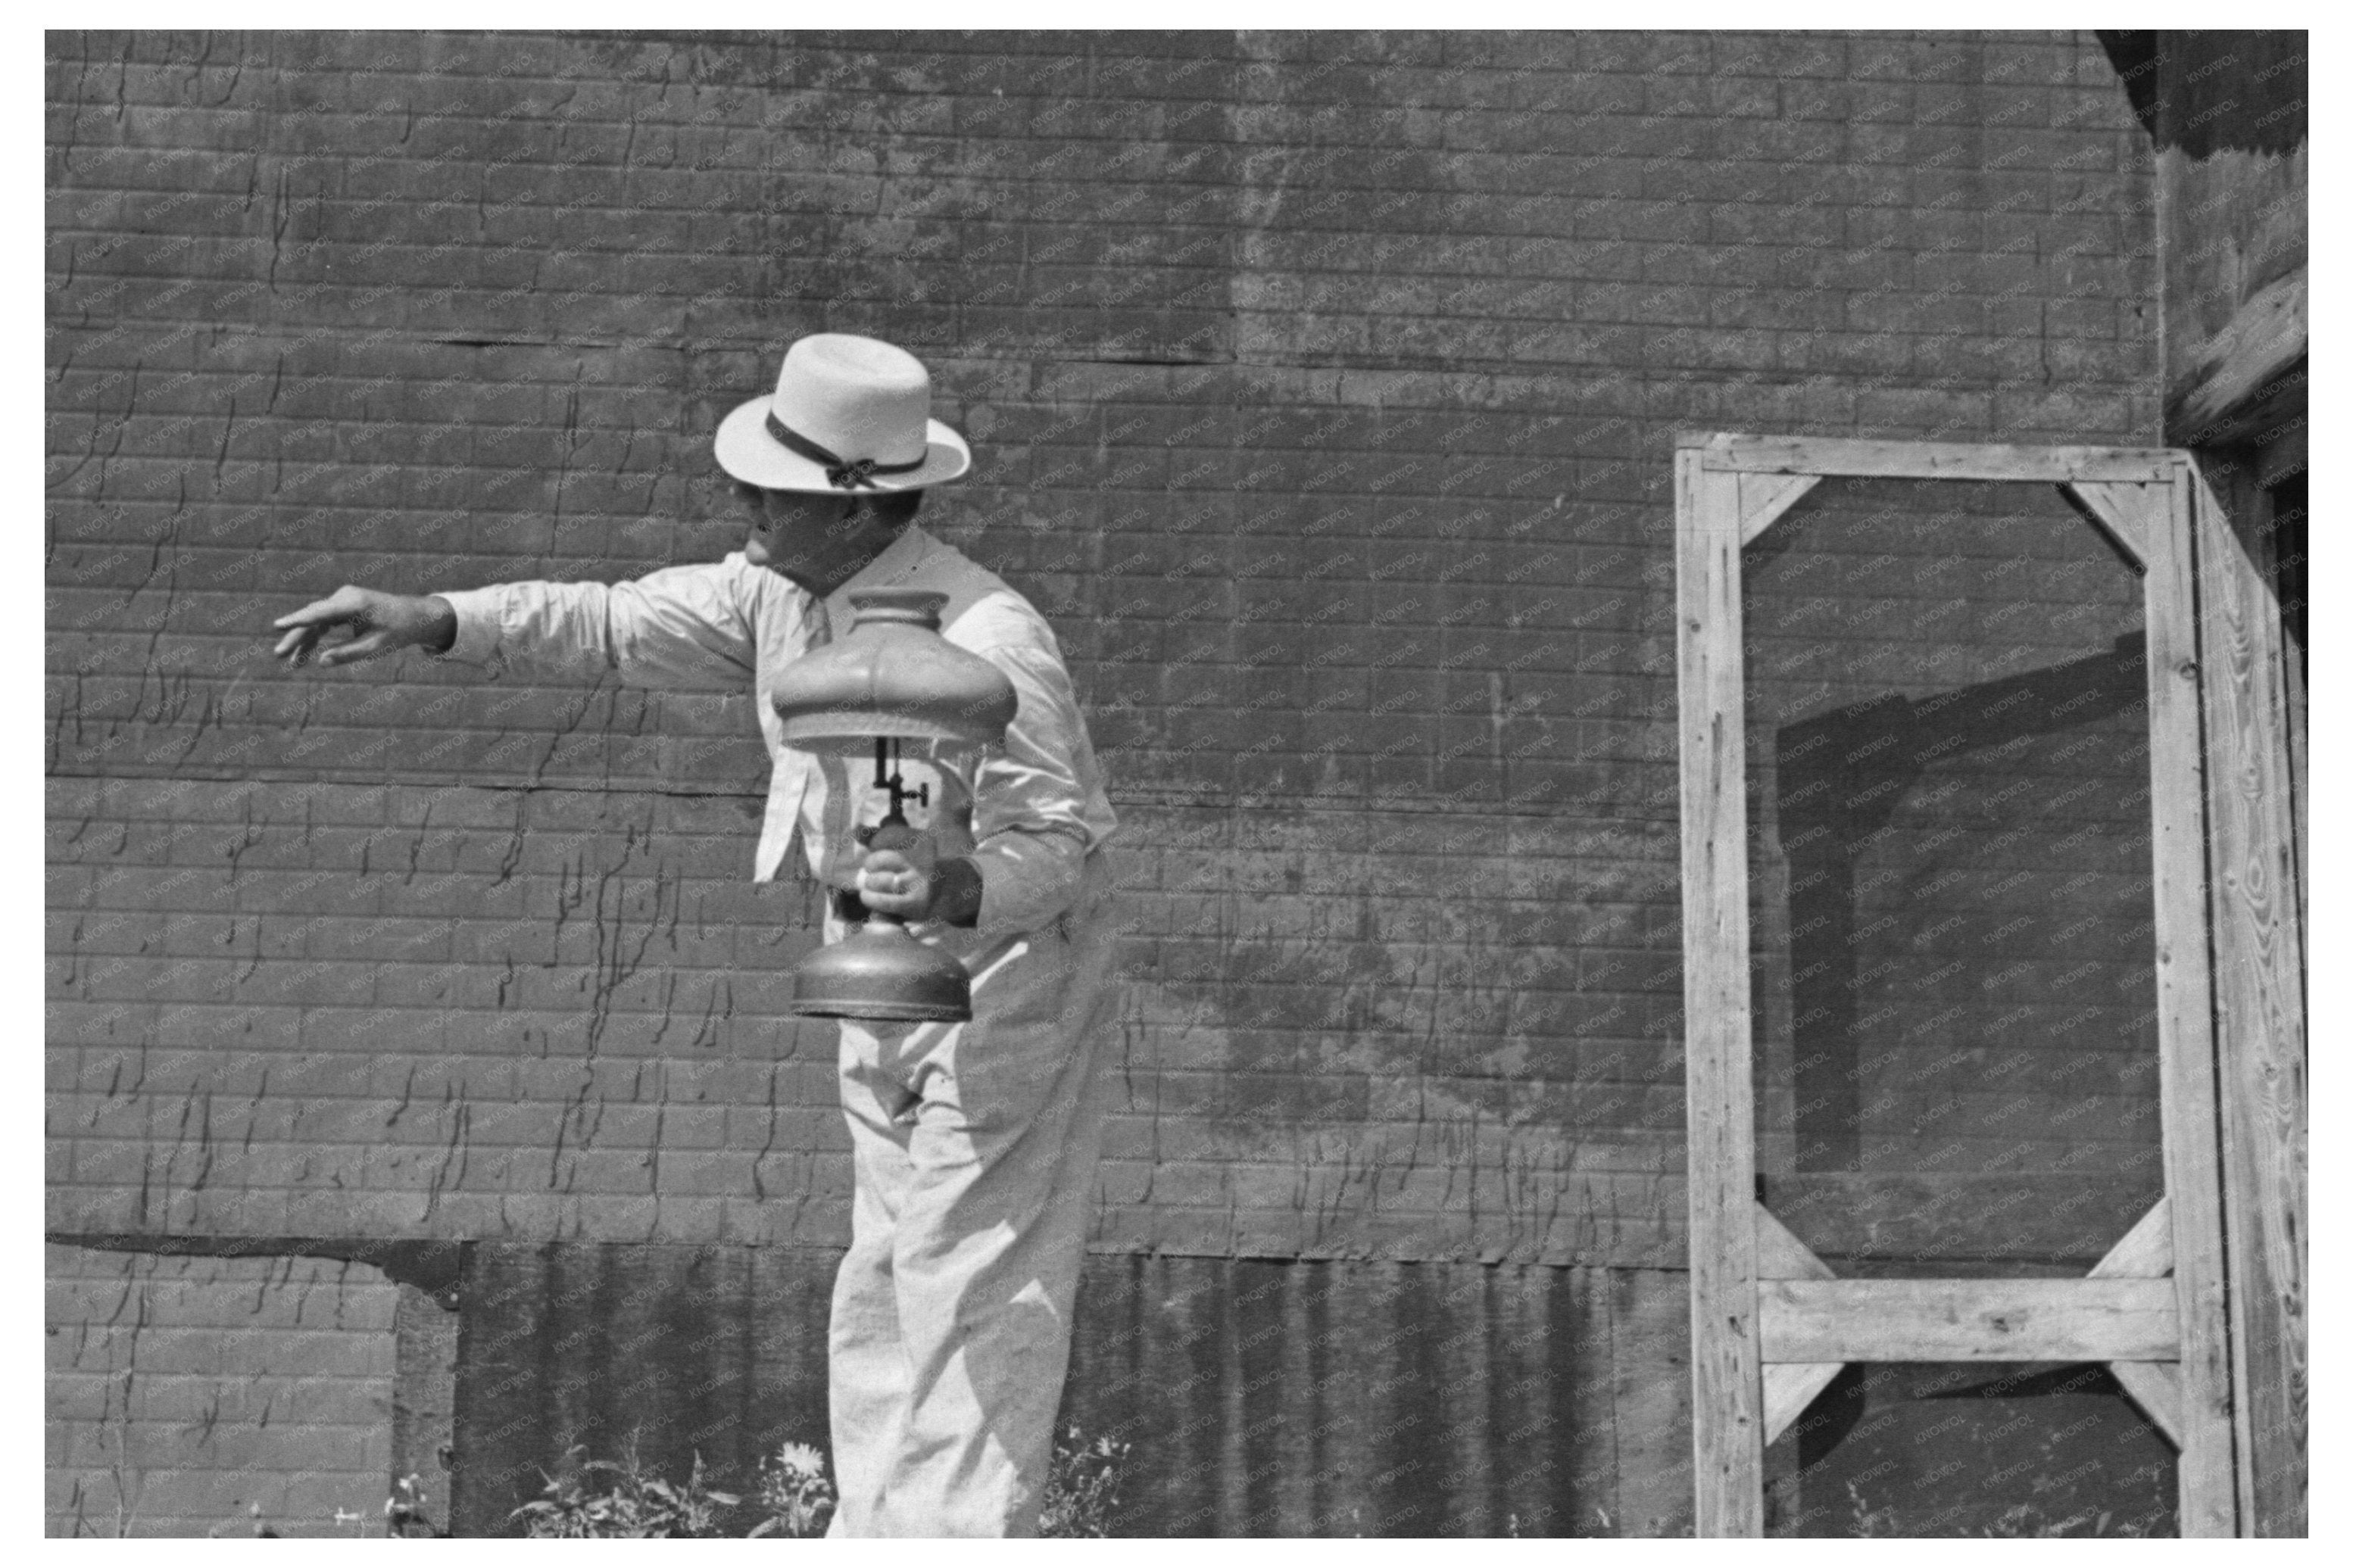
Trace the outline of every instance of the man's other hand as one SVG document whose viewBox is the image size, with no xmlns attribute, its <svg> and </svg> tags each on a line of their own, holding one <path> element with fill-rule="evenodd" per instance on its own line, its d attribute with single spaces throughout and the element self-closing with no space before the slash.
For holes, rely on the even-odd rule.
<svg viewBox="0 0 2353 1568">
<path fill-rule="evenodd" d="M 911 833 L 902 828 L 885 828 L 890 839 L 884 847 L 869 847 L 858 868 L 856 892 L 870 910 L 911 921 L 939 921 L 968 928 L 976 923 L 983 889 L 977 867 L 969 858 L 940 859 L 929 836 Z"/>
<path fill-rule="evenodd" d="M 920 921 L 929 914 L 937 855 L 927 835 L 905 834 L 893 847 L 870 848 L 859 868 L 856 893 L 870 910 L 903 920 Z"/>
<path fill-rule="evenodd" d="M 290 666 L 299 666 L 313 658 L 322 667 L 362 661 L 417 645 L 436 653 L 447 651 L 456 638 L 456 611 L 441 597 L 396 595 L 347 585 L 332 594 L 272 623 L 284 632 L 273 653 Z M 330 631 L 338 627 L 349 630 L 349 640 L 322 649 L 320 645 Z"/>
</svg>

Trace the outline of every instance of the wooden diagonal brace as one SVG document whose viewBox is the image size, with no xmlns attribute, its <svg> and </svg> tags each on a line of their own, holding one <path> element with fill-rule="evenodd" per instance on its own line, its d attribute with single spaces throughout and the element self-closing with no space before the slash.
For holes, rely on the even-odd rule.
<svg viewBox="0 0 2353 1568">
<path fill-rule="evenodd" d="M 1764 1407 L 1764 1441 L 1768 1445 L 1787 1430 L 1845 1365 L 1844 1362 L 1766 1363 L 1763 1371 Z M 1757 1272 L 1760 1279 L 1831 1279 L 1835 1273 L 1760 1203 L 1757 1206 Z"/>
<path fill-rule="evenodd" d="M 1738 476 L 1741 542 L 1745 545 L 1754 542 L 1797 500 L 1820 482 L 1820 475 L 1743 473 Z"/>
<path fill-rule="evenodd" d="M 2075 480 L 2059 486 L 2063 494 L 2140 571 L 2146 572 L 2150 556 L 2149 534 L 2153 526 L 2161 526 L 2168 496 L 2165 487 L 2118 481 Z M 2152 508 L 2158 514 L 2155 522 L 2151 521 Z"/>
<path fill-rule="evenodd" d="M 2161 1278 L 2170 1273 L 2172 1266 L 2172 1237 L 2169 1203 L 2161 1197 L 2090 1272 L 2090 1278 Z M 2180 1443 L 2181 1396 L 2178 1363 L 2110 1361 L 2106 1366 L 2132 1400 L 2178 1449 Z"/>
</svg>

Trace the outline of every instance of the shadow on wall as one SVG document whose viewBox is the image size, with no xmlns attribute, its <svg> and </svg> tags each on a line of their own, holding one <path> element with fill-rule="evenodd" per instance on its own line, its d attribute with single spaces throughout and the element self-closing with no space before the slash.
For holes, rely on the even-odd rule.
<svg viewBox="0 0 2353 1568">
<path fill-rule="evenodd" d="M 2198 50 L 2161 47 L 2161 34 L 2153 30 L 2103 30 L 2095 34 L 2117 72 L 2135 113 L 2158 152 L 2176 147 L 2198 160 L 2226 150 L 2275 153 L 2290 153 L 2306 140 L 2306 32 L 2284 30 L 2206 33 Z M 2268 82 L 2287 78 L 2272 94 L 2247 93 L 2246 82 Z M 2218 58 L 2238 68 L 2234 70 L 2211 68 Z"/>
<path fill-rule="evenodd" d="M 2168 1442 L 2133 1408 L 2108 1371 L 2099 1364 L 1854 1363 L 1846 1367 L 1767 1455 L 1786 1479 L 1768 1489 L 1768 1535 L 1799 1537 L 2172 1536 L 2178 1532 L 2176 1461 Z"/>
<path fill-rule="evenodd" d="M 1786 858 L 1795 1172 L 1760 1184 L 1767 1205 L 1849 1278 L 2080 1274 L 2157 1196 L 2153 1003 L 2145 636 L 2134 632 L 2101 654 L 1917 700 L 1893 693 L 1784 725 L 1776 732 L 1776 809 Z M 1789 1536 L 2169 1535 L 2175 1532 L 2173 1450 L 2100 1365 L 1850 1363 L 1768 1453 L 1768 1533 Z"/>
<path fill-rule="evenodd" d="M 1908 1039 L 1922 1007 L 1952 1004 L 1966 1009 L 1945 1032 L 1959 1048 L 2009 1043 L 1972 1037 L 1995 979 L 1986 970 L 2015 955 L 2088 958 L 2106 968 L 2146 961 L 2105 888 L 2066 883 L 2084 860 L 2147 885 L 2146 743 L 2133 736 L 2076 749 L 2047 768 L 2021 754 L 2049 737 L 2082 735 L 2146 706 L 2145 637 L 2119 637 L 2112 652 L 1914 701 L 1896 693 L 1787 725 L 1778 732 L 1778 816 L 1789 867 L 1790 998 L 1794 1026 L 1797 1168 L 1800 1173 L 1866 1170 L 1866 1130 L 1878 1121 L 1867 1105 L 1876 1061 L 1893 1056 L 1895 1074 L 1943 1039 Z M 2019 798 L 2017 780 L 2045 773 L 2099 782 L 2061 816 L 2044 820 L 2052 797 Z M 2020 760 L 1971 775 L 1969 759 L 2004 751 Z M 2003 873 L 2020 884 L 1988 898 Z M 2089 822 L 2097 834 L 2067 833 Z"/>
</svg>

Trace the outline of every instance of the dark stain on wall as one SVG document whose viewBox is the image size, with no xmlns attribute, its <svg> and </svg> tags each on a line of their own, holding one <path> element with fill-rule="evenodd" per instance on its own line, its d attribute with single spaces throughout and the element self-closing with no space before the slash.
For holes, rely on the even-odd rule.
<svg viewBox="0 0 2353 1568">
<path fill-rule="evenodd" d="M 2307 32 L 2202 30 L 2191 35 L 2143 30 L 2097 33 L 2137 116 L 2159 152 L 2176 148 L 2200 161 L 2223 150 L 2284 153 L 2300 145 L 2306 136 Z"/>
<path fill-rule="evenodd" d="M 1094 1254 L 1083 1272 L 1062 1424 L 1128 1445 L 1114 1533 L 1137 1536 L 1674 1534 L 1690 1529 L 1686 1285 L 1682 1272 L 1512 1266 L 1306 1263 Z M 649 1468 L 681 1479 L 699 1454 L 714 1483 L 751 1489 L 761 1456 L 788 1440 L 826 1445 L 824 1325 L 837 1253 L 828 1249 L 484 1244 L 472 1252 L 459 1353 L 455 1525 L 458 1534 L 514 1534 L 512 1510 L 536 1496 L 575 1443 L 592 1458 L 613 1458 L 630 1439 Z"/>
</svg>

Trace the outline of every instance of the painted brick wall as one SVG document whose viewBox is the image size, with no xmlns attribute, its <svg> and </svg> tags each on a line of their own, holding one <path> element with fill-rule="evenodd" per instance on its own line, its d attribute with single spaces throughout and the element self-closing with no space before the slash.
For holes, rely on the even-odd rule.
<svg viewBox="0 0 2353 1568">
<path fill-rule="evenodd" d="M 168 1257 L 51 1246 L 46 1252 L 47 1534 L 71 1536 L 252 1534 L 258 1525 L 288 1537 L 380 1535 L 391 1460 L 396 1286 L 370 1266 L 308 1258 Z"/>
<path fill-rule="evenodd" d="M 745 701 L 491 682 L 409 661 L 320 679 L 268 661 L 267 620 L 345 580 L 410 588 L 638 573 L 735 542 L 708 434 L 800 331 L 868 329 L 916 347 L 981 461 L 934 523 L 1029 592 L 1062 629 L 1125 824 L 1132 973 L 1100 1242 L 1115 1248 L 1674 1265 L 1682 1214 L 1668 447 L 1679 426 L 2094 441 L 2155 437 L 2148 168 L 2112 70 L 2089 36 L 865 36 L 653 38 L 52 34 L 47 52 L 52 1230 L 696 1240 L 836 1239 L 847 1176 L 822 1039 L 781 1016 L 782 971 L 811 940 L 803 893 L 746 885 L 762 764 Z"/>
</svg>

